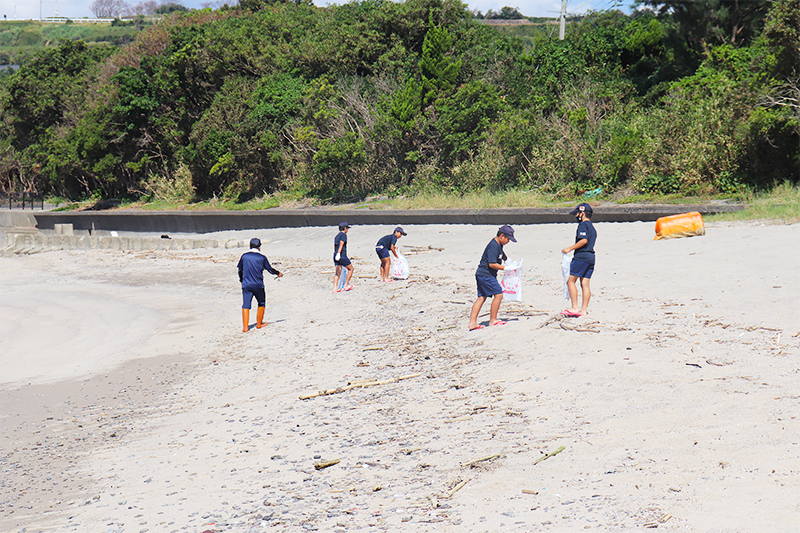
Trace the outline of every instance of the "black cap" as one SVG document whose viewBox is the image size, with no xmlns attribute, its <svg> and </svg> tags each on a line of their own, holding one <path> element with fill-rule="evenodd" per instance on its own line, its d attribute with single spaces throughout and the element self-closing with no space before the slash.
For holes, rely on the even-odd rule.
<svg viewBox="0 0 800 533">
<path fill-rule="evenodd" d="M 575 215 L 580 212 L 584 212 L 587 216 L 591 217 L 593 211 L 591 206 L 586 203 L 579 203 L 574 210 L 569 213 L 571 215 Z"/>
<path fill-rule="evenodd" d="M 395 228 L 394 232 L 398 232 L 402 234 L 401 235 L 405 236 L 408 234 L 402 229 L 403 228 L 398 226 L 398 227 Z"/>
<path fill-rule="evenodd" d="M 503 234 L 507 236 L 511 242 L 517 242 L 517 241 L 514 236 L 514 232 L 513 228 L 509 225 L 502 225 L 504 226 L 500 227 L 498 231 Z"/>
<path fill-rule="evenodd" d="M 261 244 L 261 242 L 259 238 L 254 238 L 250 240 L 250 248 L 260 248 Z"/>
<path fill-rule="evenodd" d="M 349 228 L 351 226 L 346 222 L 340 222 L 339 225 L 339 230 L 341 231 L 345 229 L 345 228 Z"/>
</svg>

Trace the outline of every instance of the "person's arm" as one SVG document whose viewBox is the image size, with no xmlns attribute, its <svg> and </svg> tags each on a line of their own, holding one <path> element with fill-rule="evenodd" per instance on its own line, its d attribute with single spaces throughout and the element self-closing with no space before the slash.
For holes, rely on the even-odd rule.
<svg viewBox="0 0 800 533">
<path fill-rule="evenodd" d="M 581 239 L 573 245 L 562 250 L 562 253 L 566 254 L 572 251 L 580 248 L 588 244 L 588 240 L 586 239 Z"/>
<path fill-rule="evenodd" d="M 345 239 L 340 239 L 339 242 L 338 248 L 336 252 L 334 257 L 335 261 L 339 261 L 341 258 L 341 252 L 345 243 Z"/>
<path fill-rule="evenodd" d="M 496 263 L 489 263 L 488 267 L 495 270 L 505 270 L 505 268 L 503 265 Z"/>
<path fill-rule="evenodd" d="M 394 254 L 395 258 L 399 259 L 399 257 L 394 244 L 391 244 L 390 247 L 391 252 Z"/>
<path fill-rule="evenodd" d="M 265 270 L 278 277 L 283 277 L 283 274 L 279 271 L 271 267 L 270 263 L 266 257 L 264 257 L 264 264 L 265 262 L 264 270 Z"/>
<path fill-rule="evenodd" d="M 241 258 L 237 266 L 238 270 L 238 275 L 240 283 L 242 283 L 243 279 L 243 266 Z"/>
</svg>

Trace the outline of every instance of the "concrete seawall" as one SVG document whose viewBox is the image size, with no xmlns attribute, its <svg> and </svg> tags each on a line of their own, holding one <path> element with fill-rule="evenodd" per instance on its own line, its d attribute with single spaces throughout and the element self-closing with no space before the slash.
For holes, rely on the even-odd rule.
<svg viewBox="0 0 800 533">
<path fill-rule="evenodd" d="M 240 240 L 192 239 L 187 238 L 167 239 L 148 237 L 123 237 L 90 235 L 59 235 L 42 233 L 34 229 L 17 228 L 5 230 L 5 245 L 0 247 L 0 254 L 28 254 L 51 250 L 74 249 L 122 250 L 131 251 L 186 250 L 201 248 L 244 248 L 248 242 Z"/>
<path fill-rule="evenodd" d="M 343 220 L 355 225 L 440 224 L 468 224 L 483 225 L 561 223 L 570 223 L 575 220 L 568 213 L 570 208 L 526 208 L 520 209 L 452 210 L 373 210 L 360 209 L 338 210 L 328 209 L 241 211 L 202 212 L 194 211 L 167 212 L 125 211 L 101 212 L 39 212 L 34 215 L 39 230 L 51 230 L 58 224 L 72 224 L 75 230 L 91 230 L 166 233 L 195 233 L 287 227 L 334 226 Z M 700 205 L 618 205 L 596 208 L 592 221 L 599 222 L 655 221 L 659 217 L 693 211 L 697 211 L 704 215 L 742 210 L 744 206 L 723 204 L 704 204 Z"/>
</svg>

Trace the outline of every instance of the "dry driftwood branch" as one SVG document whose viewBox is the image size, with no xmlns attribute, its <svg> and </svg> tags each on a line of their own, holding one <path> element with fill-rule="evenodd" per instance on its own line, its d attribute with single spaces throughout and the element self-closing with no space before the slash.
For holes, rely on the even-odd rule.
<svg viewBox="0 0 800 533">
<path fill-rule="evenodd" d="M 345 386 L 332 389 L 321 390 L 315 393 L 300 396 L 299 398 L 302 400 L 345 392 L 357 388 L 363 388 L 371 386 L 388 384 L 397 382 L 397 381 L 419 377 L 423 373 L 417 373 L 381 381 L 372 380 L 353 383 Z"/>
<path fill-rule="evenodd" d="M 561 452 L 565 450 L 565 446 L 562 446 L 557 449 L 556 450 L 541 457 L 532 463 L 534 465 L 538 464 L 538 463 L 556 455 Z"/>
<path fill-rule="evenodd" d="M 463 466 L 470 466 L 470 467 L 474 466 L 479 463 L 489 461 L 500 457 L 500 454 L 495 454 L 493 455 L 492 455 L 477 459 L 467 463 L 464 463 Z"/>
<path fill-rule="evenodd" d="M 563 316 L 559 314 L 554 314 L 543 323 L 540 325 L 538 329 L 541 329 L 551 324 L 556 321 L 560 320 Z"/>
<path fill-rule="evenodd" d="M 410 455 L 413 453 L 422 449 L 421 447 L 414 447 L 410 448 L 404 448 L 400 450 L 400 453 L 402 453 L 406 455 Z"/>
<path fill-rule="evenodd" d="M 583 324 L 584 327 L 568 325 L 567 321 L 562 320 L 559 325 L 563 329 L 569 331 L 588 332 L 595 333 L 599 333 L 600 331 L 589 326 L 594 326 L 598 324 L 598 322 Z"/>
<path fill-rule="evenodd" d="M 449 498 L 453 496 L 453 494 L 462 488 L 466 485 L 467 481 L 465 480 L 466 481 L 462 481 L 455 486 L 448 494 L 447 497 Z"/>
<path fill-rule="evenodd" d="M 450 419 L 448 419 L 444 420 L 444 423 L 451 423 L 469 420 L 471 419 L 471 415 L 467 415 L 459 417 Z"/>
<path fill-rule="evenodd" d="M 335 460 L 321 461 L 319 462 L 314 465 L 316 470 L 321 470 L 339 463 L 341 459 L 333 459 Z"/>
</svg>

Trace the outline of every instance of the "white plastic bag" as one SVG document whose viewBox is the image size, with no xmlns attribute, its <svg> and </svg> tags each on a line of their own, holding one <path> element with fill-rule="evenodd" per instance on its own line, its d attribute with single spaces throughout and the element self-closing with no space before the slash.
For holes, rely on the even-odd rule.
<svg viewBox="0 0 800 533">
<path fill-rule="evenodd" d="M 405 257 L 398 251 L 398 257 L 396 258 L 390 254 L 392 258 L 392 269 L 391 273 L 393 278 L 398 279 L 407 279 L 409 275 L 409 266 L 407 261 Z"/>
<path fill-rule="evenodd" d="M 521 258 L 518 262 L 513 262 L 506 265 L 503 277 L 501 281 L 501 286 L 503 290 L 503 299 L 509 301 L 522 301 L 522 282 L 523 262 Z"/>
<path fill-rule="evenodd" d="M 562 258 L 561 265 L 563 280 L 563 296 L 565 300 L 570 301 L 570 297 L 567 283 L 569 278 L 571 260 L 571 256 L 568 254 L 562 253 Z"/>
</svg>

